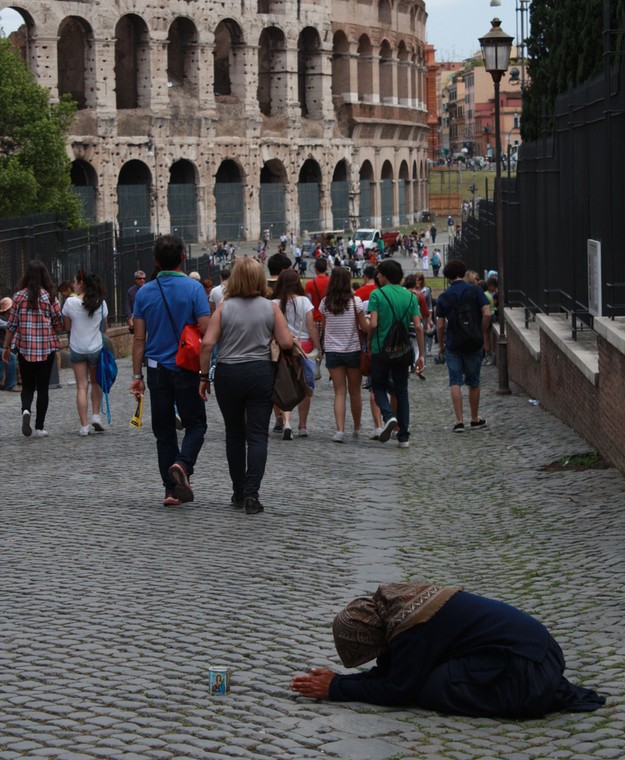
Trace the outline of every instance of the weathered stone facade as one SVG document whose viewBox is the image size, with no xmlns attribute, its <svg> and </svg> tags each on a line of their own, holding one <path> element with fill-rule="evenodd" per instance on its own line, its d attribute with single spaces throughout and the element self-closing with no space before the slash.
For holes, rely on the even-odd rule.
<svg viewBox="0 0 625 760">
<path fill-rule="evenodd" d="M 94 220 L 115 220 L 123 237 L 142 231 L 177 231 L 189 240 L 256 239 L 267 228 L 275 238 L 285 230 L 347 229 L 359 226 L 390 226 L 413 223 L 427 204 L 427 128 L 424 0 L 191 0 L 173 0 L 165 5 L 143 0 L 115 3 L 25 0 L 19 5 L 26 24 L 22 50 L 39 82 L 50 89 L 53 98 L 70 93 L 80 106 L 67 147 L 73 162 L 72 178 Z"/>
</svg>

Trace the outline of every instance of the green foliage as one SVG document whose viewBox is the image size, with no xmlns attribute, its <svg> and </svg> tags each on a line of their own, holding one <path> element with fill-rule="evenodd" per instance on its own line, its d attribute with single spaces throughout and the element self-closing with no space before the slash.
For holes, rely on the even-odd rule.
<svg viewBox="0 0 625 760">
<path fill-rule="evenodd" d="M 65 139 L 75 113 L 75 105 L 67 98 L 56 104 L 50 104 L 48 91 L 37 84 L 8 39 L 0 38 L 0 217 L 17 216 L 35 212 L 54 211 L 66 216 L 70 227 L 81 223 L 81 203 L 70 187 L 70 161 L 66 154 Z"/>
<path fill-rule="evenodd" d="M 559 94 L 592 78 L 603 70 L 603 14 L 604 0 L 533 0 L 531 6 L 531 34 L 527 40 L 529 84 L 524 94 L 522 124 L 523 139 L 538 139 L 542 133 L 553 129 L 555 102 Z M 623 13 L 625 9 L 625 0 L 610 0 L 610 29 L 619 32 L 611 36 L 611 50 L 618 50 L 621 44 Z"/>
</svg>

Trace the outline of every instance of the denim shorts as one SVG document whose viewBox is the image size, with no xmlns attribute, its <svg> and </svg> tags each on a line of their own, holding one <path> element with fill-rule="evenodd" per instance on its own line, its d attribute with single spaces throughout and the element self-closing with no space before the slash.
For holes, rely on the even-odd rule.
<svg viewBox="0 0 625 760">
<path fill-rule="evenodd" d="M 480 375 L 483 356 L 483 350 L 481 349 L 473 354 L 464 354 L 459 352 L 447 351 L 445 355 L 449 376 L 449 385 L 462 385 L 463 383 L 469 387 L 480 387 Z"/>
<path fill-rule="evenodd" d="M 343 367 L 350 369 L 358 369 L 360 366 L 360 351 L 354 351 L 350 352 L 326 352 L 325 355 L 327 369 L 333 369 Z"/>
<path fill-rule="evenodd" d="M 101 350 L 91 353 L 86 354 L 75 352 L 74 350 L 70 350 L 70 359 L 71 363 L 76 363 L 87 362 L 90 367 L 97 367 L 101 351 Z"/>
</svg>

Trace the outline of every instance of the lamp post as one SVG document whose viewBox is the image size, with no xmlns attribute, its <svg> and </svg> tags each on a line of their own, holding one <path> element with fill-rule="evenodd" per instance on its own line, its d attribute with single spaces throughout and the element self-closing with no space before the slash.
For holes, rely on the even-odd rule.
<svg viewBox="0 0 625 760">
<path fill-rule="evenodd" d="M 507 348 L 507 339 L 505 328 L 504 254 L 501 160 L 500 89 L 501 79 L 508 68 L 513 38 L 505 33 L 501 28 L 501 21 L 496 17 L 492 22 L 492 28 L 480 41 L 486 71 L 491 74 L 494 85 L 495 113 L 495 153 L 496 171 L 495 194 L 498 285 L 498 309 L 499 331 L 497 364 L 499 384 L 497 394 L 504 395 L 510 393 L 508 377 Z"/>
</svg>

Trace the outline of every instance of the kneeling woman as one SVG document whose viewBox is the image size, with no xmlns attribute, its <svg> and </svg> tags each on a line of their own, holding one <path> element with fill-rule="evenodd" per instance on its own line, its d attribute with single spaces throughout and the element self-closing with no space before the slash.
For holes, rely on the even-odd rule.
<svg viewBox="0 0 625 760">
<path fill-rule="evenodd" d="M 294 676 L 291 689 L 308 698 L 366 702 L 381 705 L 411 705 L 448 714 L 512 718 L 537 718 L 556 710 L 591 711 L 603 705 L 606 699 L 591 690 L 571 685 L 563 675 L 565 664 L 561 648 L 541 623 L 510 605 L 466 592 L 456 587 L 446 588 L 424 583 L 381 585 L 372 597 L 355 599 L 334 619 L 333 630 L 337 651 L 346 668 L 361 665 L 377 657 L 377 666 L 368 671 L 341 676 L 326 668 L 315 668 L 309 674 Z"/>
</svg>

